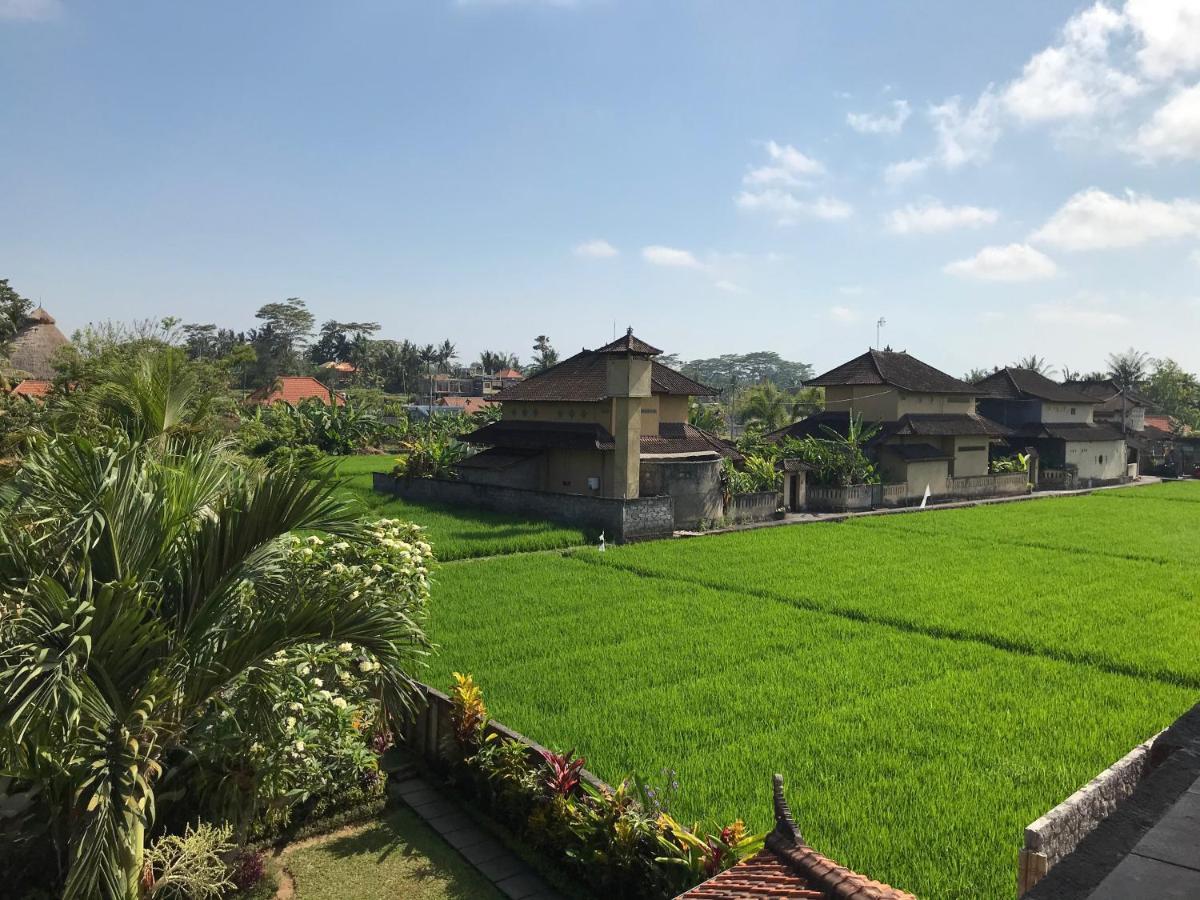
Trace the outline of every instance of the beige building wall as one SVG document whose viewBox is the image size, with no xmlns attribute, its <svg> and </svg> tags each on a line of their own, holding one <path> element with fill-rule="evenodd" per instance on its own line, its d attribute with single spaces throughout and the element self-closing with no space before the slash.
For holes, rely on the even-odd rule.
<svg viewBox="0 0 1200 900">
<path fill-rule="evenodd" d="M 611 431 L 612 424 L 611 401 L 606 400 L 597 402 L 579 402 L 575 403 L 542 401 L 508 401 L 502 404 L 502 419 L 514 421 L 571 422 L 583 422 L 599 424 Z"/>
<path fill-rule="evenodd" d="M 1126 447 L 1124 439 L 1110 441 L 1065 442 L 1065 460 L 1067 464 L 1077 466 L 1078 477 L 1103 480 L 1115 480 L 1126 474 Z"/>
<path fill-rule="evenodd" d="M 964 477 L 984 475 L 988 474 L 989 439 L 985 436 L 959 436 L 954 439 L 954 455 L 953 468 L 951 474 L 955 477 Z"/>
<path fill-rule="evenodd" d="M 564 493 L 604 496 L 607 483 L 604 476 L 605 457 L 613 454 L 595 450 L 581 450 L 549 449 L 544 456 L 543 490 Z M 596 479 L 596 488 L 589 486 L 589 478 Z"/>
<path fill-rule="evenodd" d="M 653 395 L 642 399 L 641 406 L 641 434 L 658 434 L 658 427 L 661 414 L 659 395 Z"/>
<path fill-rule="evenodd" d="M 897 397 L 897 418 L 909 414 L 971 414 L 975 412 L 975 396 L 927 393 L 911 393 L 900 391 Z"/>
<path fill-rule="evenodd" d="M 897 407 L 899 392 L 894 388 L 884 385 L 853 385 L 851 386 L 831 386 L 825 388 L 826 409 L 835 412 L 849 412 L 868 421 L 893 421 L 899 418 Z"/>
<path fill-rule="evenodd" d="M 657 395 L 659 415 L 658 416 L 659 422 L 678 423 L 687 423 L 689 419 L 689 396 Z"/>
<path fill-rule="evenodd" d="M 1069 404 L 1048 402 L 1042 401 L 1042 417 L 1041 421 L 1051 423 L 1092 423 L 1094 405 L 1086 403 Z"/>
<path fill-rule="evenodd" d="M 925 460 L 908 462 L 905 480 L 907 485 L 907 493 L 910 498 L 918 498 L 923 497 L 927 485 L 934 496 L 945 493 L 947 486 L 947 479 L 949 468 L 949 461 L 943 460 Z"/>
</svg>

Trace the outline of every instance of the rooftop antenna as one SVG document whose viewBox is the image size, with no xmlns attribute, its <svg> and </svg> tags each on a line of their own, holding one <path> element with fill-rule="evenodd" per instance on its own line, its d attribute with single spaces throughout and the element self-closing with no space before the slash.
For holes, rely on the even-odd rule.
<svg viewBox="0 0 1200 900">
<path fill-rule="evenodd" d="M 878 349 L 880 342 L 880 333 L 882 328 L 887 324 L 885 318 L 881 316 L 876 323 L 876 340 L 875 344 Z"/>
</svg>

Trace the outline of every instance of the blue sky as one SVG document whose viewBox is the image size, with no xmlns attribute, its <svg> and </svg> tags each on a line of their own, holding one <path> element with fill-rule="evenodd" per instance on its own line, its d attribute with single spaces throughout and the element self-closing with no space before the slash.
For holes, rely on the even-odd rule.
<svg viewBox="0 0 1200 900">
<path fill-rule="evenodd" d="M 1027 0 L 975 3 L 454 0 L 193 3 L 0 0 L 0 276 L 48 307 L 68 330 L 94 320 L 169 315 L 248 328 L 259 304 L 300 295 L 319 317 L 380 321 L 385 336 L 427 342 L 450 336 L 467 362 L 483 347 L 529 355 L 533 335 L 547 332 L 562 352 L 598 344 L 629 323 L 646 339 L 687 358 L 768 348 L 826 369 L 873 344 L 876 318 L 885 316 L 884 341 L 957 374 L 1034 352 L 1076 369 L 1100 367 L 1107 353 L 1131 345 L 1200 369 L 1200 2 L 1196 0 L 1117 0 L 1095 5 Z"/>
</svg>

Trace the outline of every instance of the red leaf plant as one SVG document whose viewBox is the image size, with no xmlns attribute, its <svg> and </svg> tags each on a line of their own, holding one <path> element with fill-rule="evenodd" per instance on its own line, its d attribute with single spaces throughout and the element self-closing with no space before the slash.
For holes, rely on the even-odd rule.
<svg viewBox="0 0 1200 900">
<path fill-rule="evenodd" d="M 579 784 L 581 772 L 586 762 L 584 757 L 573 758 L 576 750 L 572 749 L 565 754 L 558 754 L 545 750 L 539 751 L 548 769 L 543 781 L 545 787 L 551 795 L 565 798 L 574 793 Z"/>
</svg>

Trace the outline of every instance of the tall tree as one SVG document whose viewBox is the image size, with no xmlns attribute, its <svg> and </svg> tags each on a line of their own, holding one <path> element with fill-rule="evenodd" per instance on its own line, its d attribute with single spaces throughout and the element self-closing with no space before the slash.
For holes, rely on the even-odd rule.
<svg viewBox="0 0 1200 900">
<path fill-rule="evenodd" d="M 790 398 L 782 392 L 772 382 L 765 382 L 751 388 L 745 392 L 739 414 L 743 423 L 757 425 L 768 431 L 773 431 L 792 421 L 792 411 Z"/>
<path fill-rule="evenodd" d="M 0 355 L 2 355 L 5 346 L 12 338 L 20 328 L 24 320 L 33 308 L 32 302 L 22 296 L 9 285 L 8 279 L 0 279 Z"/>
<path fill-rule="evenodd" d="M 531 367 L 531 373 L 538 372 L 557 364 L 558 360 L 558 353 L 550 343 L 550 338 L 543 334 L 536 336 L 533 348 L 536 354 Z"/>
<path fill-rule="evenodd" d="M 1188 372 L 1172 359 L 1167 358 L 1155 360 L 1153 370 L 1142 387 L 1147 397 L 1155 406 L 1182 424 L 1194 428 L 1200 428 L 1200 382 L 1194 374 Z"/>
<path fill-rule="evenodd" d="M 1036 353 L 1028 356 L 1023 357 L 1013 364 L 1015 368 L 1028 369 L 1047 377 L 1051 377 L 1055 371 L 1048 361 L 1045 357 L 1039 357 Z"/>
<path fill-rule="evenodd" d="M 1107 363 L 1109 377 L 1124 387 L 1135 387 L 1145 380 L 1151 361 L 1149 355 L 1131 347 L 1125 351 L 1108 355 Z"/>
<path fill-rule="evenodd" d="M 284 301 L 265 304 L 256 313 L 256 318 L 262 321 L 263 325 L 251 334 L 258 361 L 258 381 L 265 384 L 281 374 L 289 374 L 299 370 L 301 353 L 312 331 L 314 318 L 302 299 L 291 297 Z"/>
<path fill-rule="evenodd" d="M 494 374 L 506 369 L 519 369 L 519 361 L 516 354 L 489 350 L 485 350 L 480 353 L 477 365 L 485 374 Z"/>
<path fill-rule="evenodd" d="M 328 320 L 321 325 L 318 338 L 310 349 L 310 356 L 313 362 L 318 363 L 333 361 L 351 361 L 355 343 L 368 338 L 380 330 L 380 324 L 373 322 L 341 322 L 334 320 Z"/>
</svg>

